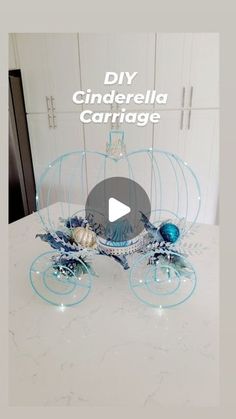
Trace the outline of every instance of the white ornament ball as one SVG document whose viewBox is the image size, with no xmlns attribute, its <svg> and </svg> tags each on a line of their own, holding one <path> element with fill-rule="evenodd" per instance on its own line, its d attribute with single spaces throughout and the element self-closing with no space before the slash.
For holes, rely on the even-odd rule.
<svg viewBox="0 0 236 419">
<path fill-rule="evenodd" d="M 77 245 L 79 245 L 79 243 L 82 247 L 89 248 L 94 248 L 96 244 L 96 234 L 90 229 L 88 225 L 85 227 L 78 227 L 73 230 L 72 236 Z"/>
</svg>

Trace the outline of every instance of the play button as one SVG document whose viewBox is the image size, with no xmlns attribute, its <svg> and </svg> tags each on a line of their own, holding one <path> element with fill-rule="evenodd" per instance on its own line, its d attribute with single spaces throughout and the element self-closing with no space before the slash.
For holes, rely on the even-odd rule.
<svg viewBox="0 0 236 419">
<path fill-rule="evenodd" d="M 121 218 L 131 212 L 131 208 L 114 198 L 109 198 L 109 221 L 112 222 L 113 222 Z"/>
<path fill-rule="evenodd" d="M 151 211 L 151 207 L 149 198 L 145 190 L 136 182 L 127 178 L 119 177 L 113 177 L 104 180 L 96 185 L 89 194 L 86 203 L 86 217 L 89 223 L 93 228 L 97 235 L 110 243 L 121 243 L 132 240 L 136 237 L 144 230 L 144 226 L 140 216 L 143 212 L 149 220 Z"/>
</svg>

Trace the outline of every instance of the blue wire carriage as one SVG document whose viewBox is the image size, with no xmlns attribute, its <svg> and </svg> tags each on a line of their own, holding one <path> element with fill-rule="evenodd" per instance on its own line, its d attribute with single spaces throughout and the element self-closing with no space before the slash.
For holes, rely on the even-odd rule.
<svg viewBox="0 0 236 419">
<path fill-rule="evenodd" d="M 80 150 L 62 155 L 48 165 L 38 183 L 36 197 L 37 211 L 46 233 L 37 235 L 43 240 L 49 243 L 54 250 L 38 257 L 32 264 L 30 270 L 30 281 L 36 293 L 46 301 L 55 305 L 70 306 L 77 304 L 84 300 L 92 289 L 93 267 L 91 260 L 100 254 L 111 257 L 129 271 L 129 286 L 138 299 L 152 307 L 160 307 L 164 308 L 176 306 L 187 300 L 192 294 L 196 285 L 196 272 L 184 254 L 179 250 L 181 242 L 197 220 L 201 204 L 200 188 L 196 175 L 186 162 L 174 154 L 162 150 L 151 148 L 140 149 L 126 153 L 123 131 L 111 131 L 105 153 L 96 151 Z M 111 177 L 120 175 L 135 181 L 143 187 L 149 196 L 152 208 L 150 220 L 146 219 L 145 214 L 139 214 L 144 226 L 144 232 L 134 239 L 129 241 L 129 225 L 124 228 L 118 223 L 114 231 L 107 224 L 104 215 L 100 214 L 101 224 L 95 225 L 91 216 L 89 220 L 84 208 L 87 196 L 95 184 Z M 102 227 L 105 231 L 107 239 L 101 239 L 99 232 Z M 75 233 L 80 236 L 80 242 L 75 240 Z M 96 242 L 91 241 L 95 234 Z"/>
</svg>

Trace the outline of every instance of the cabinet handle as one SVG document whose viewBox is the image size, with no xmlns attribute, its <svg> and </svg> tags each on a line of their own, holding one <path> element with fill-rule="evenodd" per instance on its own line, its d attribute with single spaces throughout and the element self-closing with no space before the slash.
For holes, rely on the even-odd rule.
<svg viewBox="0 0 236 419">
<path fill-rule="evenodd" d="M 191 109 L 189 110 L 188 123 L 188 130 L 190 130 L 191 122 Z"/>
<path fill-rule="evenodd" d="M 182 108 L 181 115 L 180 126 L 180 130 L 183 130 L 183 126 L 184 116 L 184 111 Z"/>
<path fill-rule="evenodd" d="M 56 128 L 57 127 L 56 122 L 56 117 L 53 113 L 52 120 L 53 118 L 53 128 Z"/>
<path fill-rule="evenodd" d="M 53 112 L 56 108 L 55 107 L 55 101 L 54 97 L 50 96 L 51 102 L 52 110 Z"/>
<path fill-rule="evenodd" d="M 191 86 L 190 92 L 190 96 L 189 107 L 191 108 L 192 107 L 193 93 L 193 86 Z"/>
<path fill-rule="evenodd" d="M 48 122 L 49 128 L 54 128 L 54 120 L 52 125 L 51 119 L 53 118 L 54 112 L 53 114 L 53 109 L 51 97 L 46 96 L 46 101 L 48 117 Z M 52 116 L 51 114 L 52 112 Z"/>
<path fill-rule="evenodd" d="M 51 117 L 49 113 L 48 114 L 48 122 L 49 128 L 53 128 L 52 124 L 51 123 Z"/>
<path fill-rule="evenodd" d="M 185 90 L 186 90 L 184 86 L 183 85 L 182 94 L 182 105 L 181 105 L 184 109 L 185 99 Z"/>
<path fill-rule="evenodd" d="M 189 108 L 188 123 L 188 130 L 190 130 L 191 124 L 191 112 L 193 97 L 193 86 L 191 86 L 190 93 L 189 106 L 190 110 Z"/>
<path fill-rule="evenodd" d="M 57 126 L 55 120 L 56 122 L 56 118 L 55 109 L 56 111 L 55 104 L 55 98 L 52 96 L 50 96 L 51 103 L 52 109 L 52 114 L 53 126 L 54 130 Z"/>
<path fill-rule="evenodd" d="M 50 103 L 50 100 L 48 96 L 46 96 L 46 100 L 47 110 L 48 114 L 51 110 Z"/>
</svg>

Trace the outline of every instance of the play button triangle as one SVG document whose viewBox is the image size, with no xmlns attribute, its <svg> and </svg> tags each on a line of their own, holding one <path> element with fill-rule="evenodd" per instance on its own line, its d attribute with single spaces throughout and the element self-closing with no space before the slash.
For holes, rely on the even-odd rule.
<svg viewBox="0 0 236 419">
<path fill-rule="evenodd" d="M 88 196 L 86 202 L 86 218 L 91 226 L 93 225 L 96 230 L 97 236 L 104 240 L 111 240 L 118 243 L 135 238 L 145 229 L 144 224 L 141 220 L 141 211 L 149 219 L 151 212 L 151 204 L 148 196 L 144 189 L 136 182 L 130 179 L 122 177 L 111 177 L 103 180 L 93 187 Z"/>
<path fill-rule="evenodd" d="M 119 219 L 125 215 L 129 214 L 131 211 L 130 207 L 124 204 L 118 200 L 114 198 L 109 198 L 109 212 L 108 210 L 109 220 L 111 222 L 113 222 Z"/>
</svg>

